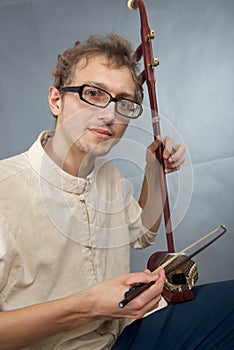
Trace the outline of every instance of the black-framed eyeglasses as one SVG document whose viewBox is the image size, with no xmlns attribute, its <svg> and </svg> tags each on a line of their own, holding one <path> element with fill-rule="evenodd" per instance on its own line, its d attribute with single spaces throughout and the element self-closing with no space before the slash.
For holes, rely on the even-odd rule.
<svg viewBox="0 0 234 350">
<path fill-rule="evenodd" d="M 61 87 L 57 90 L 67 92 L 73 92 L 78 93 L 81 100 L 89 104 L 97 107 L 104 108 L 108 106 L 111 102 L 115 102 L 115 111 L 122 116 L 129 118 L 134 119 L 138 118 L 142 113 L 143 109 L 141 104 L 129 99 L 125 98 L 115 98 L 108 92 L 101 88 L 88 84 L 84 84 L 80 86 L 73 86 Z"/>
</svg>

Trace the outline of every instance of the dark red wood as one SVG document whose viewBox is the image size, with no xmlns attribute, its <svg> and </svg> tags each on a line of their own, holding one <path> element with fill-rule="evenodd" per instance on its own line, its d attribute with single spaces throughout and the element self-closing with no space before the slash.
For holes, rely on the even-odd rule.
<svg viewBox="0 0 234 350">
<path fill-rule="evenodd" d="M 154 72 L 154 68 L 152 64 L 154 59 L 151 40 L 150 36 L 150 30 L 147 17 L 145 6 L 142 0 L 136 0 L 131 2 L 134 8 L 139 8 L 141 24 L 141 40 L 142 42 L 137 49 L 135 53 L 138 61 L 142 55 L 143 56 L 144 62 L 144 74 L 141 72 L 142 82 L 146 81 L 148 90 L 151 110 L 152 122 L 154 136 L 155 140 L 157 136 L 161 135 L 160 128 L 160 122 L 158 116 L 158 109 L 156 93 L 156 87 L 155 85 L 156 81 Z M 166 236 L 168 252 L 172 253 L 175 251 L 174 246 L 172 227 L 167 187 L 163 156 L 163 146 L 162 144 L 156 152 L 156 157 L 159 162 L 160 166 L 160 180 L 161 196 L 165 228 L 166 232 Z"/>
</svg>

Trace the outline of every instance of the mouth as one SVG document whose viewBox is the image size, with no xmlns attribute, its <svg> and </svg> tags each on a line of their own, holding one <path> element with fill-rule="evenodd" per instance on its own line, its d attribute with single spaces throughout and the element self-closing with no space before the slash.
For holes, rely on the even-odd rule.
<svg viewBox="0 0 234 350">
<path fill-rule="evenodd" d="M 98 137 L 106 140 L 111 138 L 113 135 L 111 131 L 107 129 L 101 128 L 89 128 L 89 131 L 93 134 Z"/>
</svg>

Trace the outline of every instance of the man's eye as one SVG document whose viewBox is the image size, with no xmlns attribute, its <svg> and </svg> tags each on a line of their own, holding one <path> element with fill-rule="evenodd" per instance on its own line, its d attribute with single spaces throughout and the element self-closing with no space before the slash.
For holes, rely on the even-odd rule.
<svg viewBox="0 0 234 350">
<path fill-rule="evenodd" d="M 98 91 L 94 90 L 89 90 L 85 92 L 85 95 L 93 98 L 97 98 L 100 94 L 98 94 Z"/>
<path fill-rule="evenodd" d="M 127 109 L 127 110 L 131 108 L 131 103 L 130 102 L 125 100 L 121 100 L 120 103 L 121 108 L 123 109 Z"/>
</svg>

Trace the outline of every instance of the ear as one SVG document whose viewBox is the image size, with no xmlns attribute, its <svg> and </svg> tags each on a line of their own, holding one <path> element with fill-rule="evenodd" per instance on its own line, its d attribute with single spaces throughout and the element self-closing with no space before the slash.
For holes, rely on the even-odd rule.
<svg viewBox="0 0 234 350">
<path fill-rule="evenodd" d="M 48 100 L 51 111 L 54 116 L 58 116 L 60 114 L 61 110 L 61 96 L 59 90 L 54 86 L 50 86 L 49 91 Z"/>
</svg>

